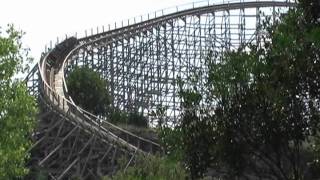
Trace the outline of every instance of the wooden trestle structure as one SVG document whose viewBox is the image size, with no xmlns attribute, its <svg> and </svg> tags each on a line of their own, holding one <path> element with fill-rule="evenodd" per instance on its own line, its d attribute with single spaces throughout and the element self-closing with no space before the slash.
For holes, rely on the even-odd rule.
<svg viewBox="0 0 320 180">
<path fill-rule="evenodd" d="M 161 151 L 159 144 L 133 134 L 112 124 L 104 117 L 98 117 L 77 106 L 68 95 L 65 79 L 73 68 L 80 66 L 88 66 L 99 73 L 109 84 L 109 91 L 113 98 L 113 106 L 125 111 L 136 110 L 147 116 L 150 122 L 154 123 L 156 119 L 148 115 L 160 107 L 166 107 L 166 116 L 171 125 L 176 123 L 180 113 L 180 100 L 178 96 L 177 78 L 185 79 L 195 72 L 201 72 L 199 86 L 206 82 L 206 68 L 208 52 L 217 54 L 234 49 L 249 42 L 259 42 L 260 32 L 258 27 L 267 16 L 275 18 L 277 10 L 285 11 L 296 4 L 286 1 L 279 0 L 275 1 L 240 1 L 216 3 L 214 4 L 209 1 L 195 3 L 182 7 L 178 6 L 175 11 L 162 10 L 144 17 L 128 20 L 127 24 L 122 22 L 121 27 L 117 27 L 101 32 L 80 38 L 70 37 L 52 47 L 46 49 L 41 58 L 28 75 L 26 81 L 30 94 L 37 98 L 40 108 L 37 128 L 33 135 L 34 143 L 31 150 L 32 156 L 30 164 L 32 170 L 42 169 L 51 179 L 69 179 L 73 177 L 84 179 L 98 179 L 102 176 L 115 173 L 118 168 L 118 159 L 124 157 L 128 160 L 127 166 L 132 165 L 137 154 L 145 156 Z M 185 84 L 186 88 L 192 84 Z"/>
</svg>

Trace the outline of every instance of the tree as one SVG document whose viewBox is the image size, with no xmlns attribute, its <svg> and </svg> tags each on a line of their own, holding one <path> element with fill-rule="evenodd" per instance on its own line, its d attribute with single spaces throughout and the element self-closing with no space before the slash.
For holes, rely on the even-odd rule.
<svg viewBox="0 0 320 180">
<path fill-rule="evenodd" d="M 23 33 L 16 31 L 12 25 L 10 25 L 5 33 L 0 32 L 0 179 L 10 179 L 22 177 L 28 173 L 28 169 L 25 167 L 25 163 L 29 156 L 28 151 L 32 143 L 29 138 L 34 127 L 37 110 L 35 99 L 28 94 L 27 89 L 23 81 L 15 80 L 13 76 L 20 72 L 24 72 L 28 69 L 23 63 L 30 60 L 26 55 L 27 50 L 22 48 L 21 39 Z"/>
<path fill-rule="evenodd" d="M 201 108 L 199 106 L 200 102 L 203 98 L 200 93 L 197 92 L 197 86 L 194 86 L 192 90 L 190 89 L 184 90 L 182 82 L 180 82 L 180 95 L 183 99 L 182 106 L 184 107 L 184 111 L 182 115 L 181 126 L 176 127 L 175 131 L 177 132 L 181 131 L 182 140 L 182 144 L 177 143 L 181 146 L 176 147 L 176 151 L 184 151 L 184 160 L 190 173 L 192 179 L 196 179 L 203 176 L 209 166 L 211 162 L 210 149 L 212 142 L 212 130 L 210 124 L 210 119 L 206 118 L 200 118 L 200 112 L 195 109 Z"/>
<path fill-rule="evenodd" d="M 84 109 L 96 115 L 106 115 L 109 113 L 110 107 L 112 100 L 109 94 L 107 82 L 101 78 L 100 78 L 99 74 L 88 67 L 76 67 L 69 75 L 67 78 L 67 84 L 70 95 L 76 104 L 80 106 Z"/>
<path fill-rule="evenodd" d="M 184 111 L 181 123 L 183 127 L 186 157 L 193 157 L 186 160 L 193 178 L 201 177 L 208 168 L 217 168 L 225 172 L 224 176 L 232 179 L 236 177 L 247 178 L 251 177 L 273 179 L 309 179 L 320 178 L 312 169 L 320 166 L 309 166 L 313 162 L 317 162 L 318 145 L 320 126 L 320 56 L 320 27 L 318 21 L 311 20 L 303 3 L 296 9 L 292 10 L 273 25 L 269 24 L 270 19 L 264 23 L 262 29 L 266 33 L 261 38 L 259 45 L 251 43 L 248 47 L 243 47 L 237 50 L 217 56 L 212 52 L 209 58 L 209 75 L 206 92 L 204 96 L 199 93 L 196 88 L 186 90 L 182 88 L 180 93 L 183 100 Z M 210 105 L 213 111 L 206 111 L 199 106 L 201 100 Z M 199 143 L 207 146 L 199 150 Z"/>
</svg>

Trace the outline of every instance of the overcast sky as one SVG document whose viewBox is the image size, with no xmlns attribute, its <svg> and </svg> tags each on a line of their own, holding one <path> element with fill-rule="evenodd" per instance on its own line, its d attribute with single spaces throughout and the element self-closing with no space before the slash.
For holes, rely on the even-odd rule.
<svg viewBox="0 0 320 180">
<path fill-rule="evenodd" d="M 94 28 L 95 32 L 98 25 L 101 31 L 103 25 L 107 27 L 108 23 L 114 25 L 114 22 L 124 20 L 145 14 L 149 12 L 192 2 L 194 0 L 1 0 L 0 13 L 0 26 L 4 29 L 8 23 L 12 23 L 19 29 L 23 30 L 26 34 L 23 40 L 24 45 L 31 48 L 31 55 L 36 58 L 38 58 L 46 45 L 52 40 L 56 40 L 57 36 L 61 37 L 66 35 L 72 35 L 76 32 L 83 34 L 85 29 L 89 29 Z"/>
</svg>

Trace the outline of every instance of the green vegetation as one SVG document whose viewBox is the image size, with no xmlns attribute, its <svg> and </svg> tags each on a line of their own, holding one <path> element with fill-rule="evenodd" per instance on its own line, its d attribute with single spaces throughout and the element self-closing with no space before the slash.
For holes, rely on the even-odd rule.
<svg viewBox="0 0 320 180">
<path fill-rule="evenodd" d="M 139 127 L 143 127 L 147 128 L 148 126 L 148 122 L 147 118 L 143 116 L 143 114 L 136 112 L 131 112 L 130 114 L 129 112 L 128 119 L 128 124 L 131 124 Z"/>
<path fill-rule="evenodd" d="M 124 171 L 119 171 L 112 177 L 105 177 L 105 180 L 172 180 L 185 180 L 187 177 L 186 171 L 184 169 L 181 164 L 164 157 L 154 156 L 149 156 L 147 157 L 138 157 L 136 161 L 134 166 L 130 167 L 129 167 Z M 125 169 L 125 166 L 124 167 L 120 169 Z"/>
<path fill-rule="evenodd" d="M 107 82 L 100 77 L 99 74 L 88 67 L 76 67 L 69 75 L 67 78 L 67 84 L 69 93 L 75 103 L 84 109 L 96 115 L 107 115 L 110 110 L 110 105 L 112 100 L 109 94 Z"/>
<path fill-rule="evenodd" d="M 32 59 L 27 58 L 27 50 L 22 49 L 21 38 L 23 33 L 15 30 L 13 26 L 8 26 L 8 29 L 5 33 L 0 31 L 0 179 L 9 179 L 20 178 L 24 176 L 28 173 L 28 169 L 25 167 L 25 163 L 29 156 L 27 151 L 30 147 L 31 141 L 29 138 L 35 124 L 35 119 L 37 111 L 35 99 L 28 94 L 27 89 L 23 82 L 14 79 L 13 76 L 20 72 L 25 72 L 28 68 L 22 64 Z"/>
<path fill-rule="evenodd" d="M 161 146 L 166 154 L 169 158 L 178 162 L 182 162 L 184 158 L 183 147 L 183 139 L 181 127 L 175 127 L 174 129 L 166 127 L 165 127 L 158 129 L 158 135 L 160 143 Z"/>
<path fill-rule="evenodd" d="M 109 116 L 111 122 L 119 125 L 123 125 L 125 124 L 129 125 L 133 125 L 137 127 L 146 128 L 148 127 L 148 122 L 147 118 L 143 116 L 143 114 L 136 111 L 134 111 L 127 113 L 116 108 L 114 108 L 110 114 Z"/>
<path fill-rule="evenodd" d="M 96 115 L 101 115 L 109 117 L 111 122 L 117 124 L 125 124 L 134 125 L 138 127 L 148 127 L 148 121 L 142 114 L 135 111 L 129 112 L 124 112 L 116 108 L 111 107 L 112 98 L 108 91 L 108 85 L 106 81 L 99 76 L 99 74 L 88 67 L 76 67 L 69 75 L 67 78 L 67 84 L 69 93 L 75 103 L 84 109 Z"/>
<path fill-rule="evenodd" d="M 320 27 L 319 2 L 305 1 L 296 9 L 292 10 L 278 21 L 271 25 L 268 17 L 260 30 L 266 33 L 261 37 L 261 44 L 257 45 L 252 43 L 235 51 L 216 56 L 212 51 L 209 56 L 209 79 L 202 95 L 195 85 L 193 89 L 184 89 L 182 81 L 180 92 L 183 102 L 184 110 L 180 126 L 175 130 L 182 133 L 182 148 L 184 160 L 193 180 L 204 176 L 208 169 L 214 169 L 219 172 L 221 178 L 232 179 L 253 177 L 258 178 L 291 180 L 304 179 L 318 179 L 320 170 L 319 166 L 320 112 L 319 106 L 320 98 Z M 199 105 L 203 102 L 210 105 L 212 109 L 204 109 Z M 196 76 L 191 78 L 196 83 Z"/>
<path fill-rule="evenodd" d="M 181 120 L 174 129 L 168 128 L 161 118 L 158 126 L 160 140 L 167 156 L 163 157 L 154 156 L 140 157 L 128 168 L 124 164 L 119 172 L 113 176 L 104 178 L 117 180 L 128 179 L 187 179 L 190 175 L 190 179 L 198 179 L 208 175 L 208 171 L 221 179 L 272 179 L 287 180 L 320 179 L 320 169 L 320 26 L 319 1 L 306 0 L 301 2 L 297 9 L 291 9 L 288 14 L 271 23 L 271 18 L 267 18 L 260 30 L 262 32 L 259 44 L 251 43 L 234 51 L 227 52 L 223 54 L 209 53 L 208 62 L 209 74 L 206 85 L 203 89 L 199 89 L 197 75 L 190 77 L 190 83 L 196 84 L 190 89 L 184 89 L 184 82 L 179 82 L 183 108 Z M 68 78 L 67 83 L 71 95 L 77 104 L 95 114 L 109 116 L 112 122 L 119 124 L 130 124 L 142 127 L 148 127 L 148 120 L 137 112 L 123 112 L 117 109 L 110 109 L 111 98 L 108 93 L 107 83 L 101 79 L 98 74 L 86 67 L 74 69 Z M 20 176 L 26 172 L 24 168 L 12 171 L 16 168 L 2 163 L 20 156 L 9 154 L 8 158 L 1 155 L 6 151 L 0 150 L 0 172 L 11 172 L 3 177 L 10 177 L 14 174 Z M 16 87 L 17 94 L 5 96 L 13 99 L 26 92 Z M 15 110 L 24 105 L 10 102 L 1 104 L 1 106 L 13 104 Z M 3 118 L 11 110 L 3 110 Z M 164 110 L 155 113 L 159 118 Z M 0 128 L 1 139 L 5 138 Z M 206 109 L 202 103 L 211 107 Z M 13 123 L 14 116 L 8 122 Z M 16 85 L 10 81 L 9 85 Z"/>
</svg>

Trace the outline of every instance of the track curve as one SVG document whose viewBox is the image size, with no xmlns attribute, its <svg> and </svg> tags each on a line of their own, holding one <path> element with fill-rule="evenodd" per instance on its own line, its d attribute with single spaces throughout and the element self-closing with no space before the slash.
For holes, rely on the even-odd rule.
<svg viewBox="0 0 320 180">
<path fill-rule="evenodd" d="M 41 108 L 37 130 L 34 134 L 33 138 L 35 142 L 31 150 L 32 158 L 30 165 L 35 173 L 44 168 L 50 179 L 68 179 L 72 177 L 79 177 L 85 179 L 96 179 L 107 174 L 112 174 L 118 169 L 117 160 L 121 157 L 127 157 L 128 161 L 126 167 L 133 163 L 136 154 L 146 155 L 161 151 L 159 144 L 136 135 L 109 122 L 107 118 L 98 117 L 77 106 L 68 95 L 68 91 L 65 81 L 65 77 L 74 67 L 86 65 L 101 73 L 103 77 L 111 83 L 110 90 L 115 98 L 113 106 L 123 110 L 134 109 L 145 114 L 149 114 L 159 106 L 165 106 L 169 109 L 166 115 L 174 119 L 173 124 L 179 115 L 178 105 L 180 102 L 176 97 L 177 88 L 174 84 L 177 77 L 188 77 L 193 69 L 200 69 L 205 62 L 200 61 L 207 56 L 206 51 L 221 52 L 235 48 L 249 41 L 259 41 L 259 32 L 256 32 L 258 24 L 254 26 L 246 26 L 246 20 L 261 21 L 263 16 L 257 13 L 260 9 L 272 7 L 274 16 L 275 8 L 283 8 L 294 7 L 296 4 L 286 1 L 243 1 L 239 2 L 224 3 L 188 9 L 165 15 L 102 33 L 82 38 L 76 39 L 74 44 L 68 45 L 69 38 L 59 44 L 54 48 L 44 53 L 37 65 L 33 68 L 26 78 L 27 85 L 31 94 L 37 97 Z M 234 16 L 240 19 L 236 23 L 232 22 Z M 239 14 L 233 16 L 233 12 Z"/>
</svg>

